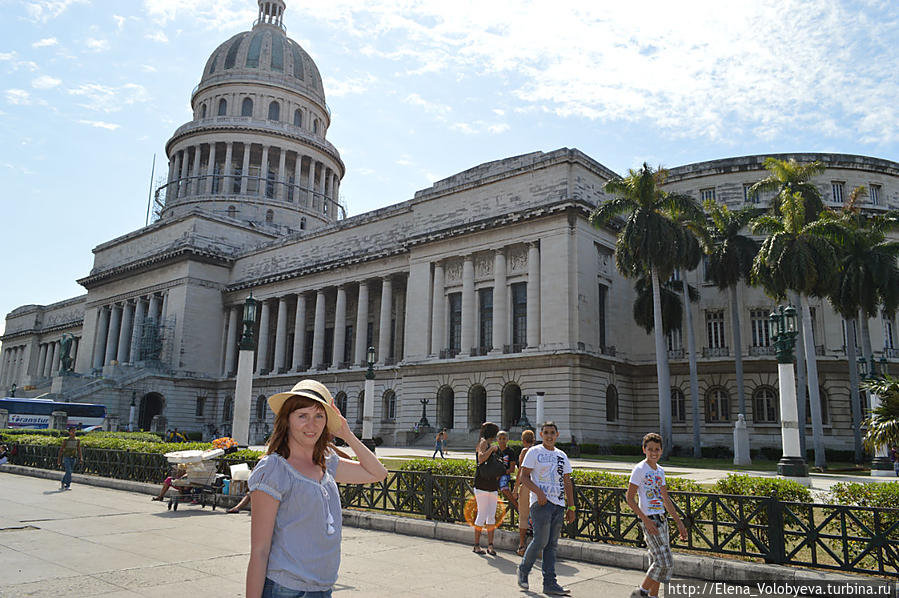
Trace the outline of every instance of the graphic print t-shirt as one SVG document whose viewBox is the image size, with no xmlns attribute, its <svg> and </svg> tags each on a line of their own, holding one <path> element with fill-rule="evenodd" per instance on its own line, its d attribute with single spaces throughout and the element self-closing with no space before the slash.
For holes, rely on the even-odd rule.
<svg viewBox="0 0 899 598">
<path fill-rule="evenodd" d="M 548 501 L 560 506 L 565 507 L 564 474 L 572 473 L 572 468 L 567 456 L 563 451 L 557 448 L 551 451 L 546 449 L 542 444 L 530 448 L 525 456 L 522 467 L 531 469 L 531 479 L 545 494 Z M 530 492 L 530 504 L 534 505 L 537 501 L 536 493 Z"/>
<path fill-rule="evenodd" d="M 508 470 L 511 464 L 516 462 L 516 458 L 515 451 L 511 447 L 507 447 L 507 448 L 500 452 L 500 457 L 504 464 L 507 470 Z"/>
<path fill-rule="evenodd" d="M 663 467 L 657 465 L 656 470 L 649 466 L 644 459 L 633 468 L 630 478 L 630 483 L 637 485 L 638 489 L 639 505 L 642 511 L 647 515 L 664 514 L 665 510 L 661 492 L 661 488 L 666 485 Z"/>
</svg>

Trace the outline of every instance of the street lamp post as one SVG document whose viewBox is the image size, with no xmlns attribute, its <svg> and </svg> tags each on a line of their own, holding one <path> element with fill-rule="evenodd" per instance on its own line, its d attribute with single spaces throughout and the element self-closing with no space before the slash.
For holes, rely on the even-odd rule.
<svg viewBox="0 0 899 598">
<path fill-rule="evenodd" d="M 373 438 L 373 431 L 374 387 L 375 373 L 373 369 L 375 361 L 375 348 L 370 346 L 367 351 L 367 362 L 368 368 L 365 375 L 364 392 L 363 424 L 362 435 L 362 443 L 374 453 L 376 448 Z"/>
<path fill-rule="evenodd" d="M 239 345 L 239 352 L 235 392 L 232 417 L 232 436 L 240 445 L 247 446 L 249 442 L 249 428 L 252 393 L 254 352 L 256 347 L 255 325 L 258 303 L 251 294 L 245 301 L 243 313 L 243 333 Z"/>
<path fill-rule="evenodd" d="M 776 312 L 772 312 L 769 317 L 770 335 L 774 342 L 778 364 L 778 368 L 782 445 L 782 457 L 777 466 L 778 474 L 809 486 L 808 467 L 800 448 L 798 412 L 796 398 L 795 374 L 793 367 L 795 340 L 798 332 L 796 310 L 791 306 L 780 306 Z"/>
<path fill-rule="evenodd" d="M 875 454 L 871 463 L 871 477 L 894 477 L 895 475 L 891 459 L 888 454 L 888 449 L 886 445 L 880 445 L 875 448 Z M 872 380 L 879 379 L 887 375 L 887 361 L 885 355 L 879 360 L 880 366 L 879 373 L 872 355 L 870 359 L 870 366 L 863 356 L 858 358 L 858 365 L 859 375 L 862 380 Z M 869 388 L 867 389 L 870 411 L 873 412 L 881 404 L 880 397 Z"/>
<path fill-rule="evenodd" d="M 422 413 L 421 418 L 418 423 L 418 427 L 420 431 L 425 430 L 430 427 L 429 421 L 428 421 L 426 413 L 426 409 L 429 402 L 429 398 L 424 398 L 419 400 L 422 406 Z"/>
<path fill-rule="evenodd" d="M 129 416 L 128 431 L 133 433 L 135 426 L 136 404 L 136 391 L 133 390 L 131 396 L 131 401 L 129 409 Z"/>
<path fill-rule="evenodd" d="M 521 398 L 521 414 L 519 424 L 521 426 L 522 430 L 527 429 L 534 429 L 528 420 L 526 407 L 529 399 L 528 395 L 523 395 Z"/>
</svg>

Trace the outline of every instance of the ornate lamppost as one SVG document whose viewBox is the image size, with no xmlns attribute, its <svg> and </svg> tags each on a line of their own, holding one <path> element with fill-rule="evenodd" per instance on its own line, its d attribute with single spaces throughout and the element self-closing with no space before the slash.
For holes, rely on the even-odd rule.
<svg viewBox="0 0 899 598">
<path fill-rule="evenodd" d="M 793 367 L 795 340 L 798 333 L 797 316 L 795 308 L 791 306 L 781 306 L 769 316 L 770 335 L 774 342 L 778 365 L 779 392 L 782 441 L 782 457 L 777 466 L 778 474 L 809 486 L 808 467 L 804 457 L 801 453 L 799 438 L 799 426 L 796 396 L 795 374 Z"/>
<path fill-rule="evenodd" d="M 419 431 L 429 428 L 430 426 L 426 413 L 426 409 L 429 402 L 429 398 L 418 399 L 422 406 L 422 414 L 418 424 Z"/>
<path fill-rule="evenodd" d="M 871 477 L 895 477 L 891 459 L 888 454 L 888 448 L 885 444 L 875 448 L 875 454 L 871 463 Z M 887 369 L 888 365 L 886 357 L 882 356 L 879 361 L 880 366 L 879 373 L 872 355 L 869 362 L 863 357 L 858 357 L 858 367 L 860 380 L 880 380 L 888 374 Z M 879 396 L 868 387 L 867 391 L 870 411 L 873 412 L 881 403 Z"/>
<path fill-rule="evenodd" d="M 368 368 L 365 375 L 364 392 L 363 420 L 362 439 L 363 444 L 373 452 L 375 452 L 375 444 L 373 438 L 373 426 L 374 394 L 374 387 L 375 373 L 373 367 L 376 359 L 375 348 L 371 345 L 367 351 L 367 362 Z"/>
<path fill-rule="evenodd" d="M 249 427 L 252 396 L 253 368 L 254 354 L 256 346 L 255 326 L 258 301 L 254 299 L 252 293 L 245 301 L 243 313 L 243 333 L 239 345 L 239 353 L 232 418 L 232 437 L 241 445 L 245 446 L 249 444 Z"/>
</svg>

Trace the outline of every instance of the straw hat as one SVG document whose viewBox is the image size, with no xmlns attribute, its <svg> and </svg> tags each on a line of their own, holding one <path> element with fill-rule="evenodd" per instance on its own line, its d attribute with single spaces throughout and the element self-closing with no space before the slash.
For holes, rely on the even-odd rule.
<svg viewBox="0 0 899 598">
<path fill-rule="evenodd" d="M 324 408 L 327 415 L 327 429 L 332 434 L 336 434 L 342 427 L 340 413 L 334 404 L 334 400 L 326 386 L 315 380 L 307 379 L 299 382 L 289 391 L 276 394 L 268 398 L 268 405 L 277 416 L 286 400 L 291 397 L 298 396 L 304 397 L 320 403 Z"/>
</svg>

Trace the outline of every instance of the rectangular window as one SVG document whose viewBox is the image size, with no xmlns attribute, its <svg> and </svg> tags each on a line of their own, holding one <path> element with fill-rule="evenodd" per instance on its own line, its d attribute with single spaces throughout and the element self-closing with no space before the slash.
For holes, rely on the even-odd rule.
<svg viewBox="0 0 899 598">
<path fill-rule="evenodd" d="M 836 203 L 843 203 L 844 189 L 844 182 L 836 181 L 832 181 L 832 201 Z"/>
<path fill-rule="evenodd" d="M 752 346 L 757 347 L 767 347 L 771 346 L 770 340 L 769 317 L 767 310 L 763 310 L 755 309 L 750 311 L 751 326 L 752 332 Z"/>
<path fill-rule="evenodd" d="M 890 350 L 895 349 L 894 339 L 895 339 L 894 331 L 895 327 L 895 321 L 894 316 L 886 313 L 887 312 L 882 312 L 882 317 L 884 340 L 884 348 Z"/>
<path fill-rule="evenodd" d="M 703 281 L 707 283 L 711 282 L 710 269 L 710 261 L 707 255 L 703 255 L 702 259 L 703 271 Z"/>
<path fill-rule="evenodd" d="M 314 330 L 307 330 L 305 338 L 306 338 L 305 345 L 306 349 L 304 357 L 305 364 L 304 365 L 307 371 L 312 368 L 312 350 L 314 335 Z"/>
<path fill-rule="evenodd" d="M 729 397 L 726 391 L 720 388 L 710 390 L 706 397 L 706 423 L 723 423 L 729 421 Z"/>
<path fill-rule="evenodd" d="M 680 328 L 673 328 L 667 336 L 668 347 L 668 351 L 677 351 L 681 350 L 683 346 L 682 337 L 682 332 Z"/>
<path fill-rule="evenodd" d="M 710 200 L 714 201 L 716 198 L 715 188 L 706 188 L 700 190 L 700 201 L 703 202 Z"/>
<path fill-rule="evenodd" d="M 841 325 L 842 333 L 843 347 L 846 348 L 848 347 L 847 336 L 847 328 L 849 328 L 849 323 L 844 319 L 841 320 L 842 326 Z M 855 326 L 852 326 L 852 334 L 856 347 L 859 347 L 858 340 L 857 330 Z"/>
<path fill-rule="evenodd" d="M 512 335 L 513 351 L 519 351 L 527 346 L 527 283 L 517 283 L 511 285 L 512 295 Z"/>
<path fill-rule="evenodd" d="M 759 193 L 754 196 L 751 195 L 750 190 L 753 184 L 743 184 L 743 195 L 744 203 L 758 204 L 760 200 Z"/>
<path fill-rule="evenodd" d="M 598 309 L 599 348 L 603 351 L 607 345 L 606 340 L 606 305 L 608 293 L 608 287 L 601 284 L 599 286 Z"/>
<path fill-rule="evenodd" d="M 355 340 L 354 327 L 353 325 L 346 325 L 345 330 L 345 336 L 344 349 L 343 362 L 349 364 L 351 363 L 354 352 L 354 344 Z"/>
<path fill-rule="evenodd" d="M 871 204 L 875 206 L 880 205 L 881 191 L 882 188 L 881 185 L 875 184 L 871 184 L 869 187 L 869 193 Z"/>
<path fill-rule="evenodd" d="M 461 293 L 452 293 L 448 295 L 449 309 L 449 350 L 451 355 L 455 356 L 461 351 L 461 334 L 462 312 L 462 297 Z"/>
<path fill-rule="evenodd" d="M 389 358 L 394 359 L 396 352 L 396 318 L 391 318 L 390 330 L 392 331 L 389 347 Z"/>
<path fill-rule="evenodd" d="M 681 423 L 686 421 L 685 396 L 683 392 L 678 388 L 674 387 L 671 391 L 671 409 L 672 421 Z"/>
<path fill-rule="evenodd" d="M 204 416 L 205 406 L 205 397 L 196 397 L 196 409 L 195 414 L 198 418 Z"/>
<path fill-rule="evenodd" d="M 726 344 L 724 332 L 724 310 L 716 310 L 714 311 L 706 311 L 707 340 L 708 348 L 713 349 L 724 348 Z"/>
<path fill-rule="evenodd" d="M 334 336 L 334 326 L 325 328 L 325 333 L 323 353 L 323 364 L 316 364 L 316 366 L 323 365 L 327 367 L 331 364 L 333 356 Z"/>
<path fill-rule="evenodd" d="M 369 347 L 373 347 L 373 322 L 368 322 L 366 330 L 366 352 Z"/>
<path fill-rule="evenodd" d="M 478 341 L 479 353 L 483 355 L 487 353 L 493 346 L 492 332 L 493 320 L 493 288 L 478 289 Z"/>
</svg>

